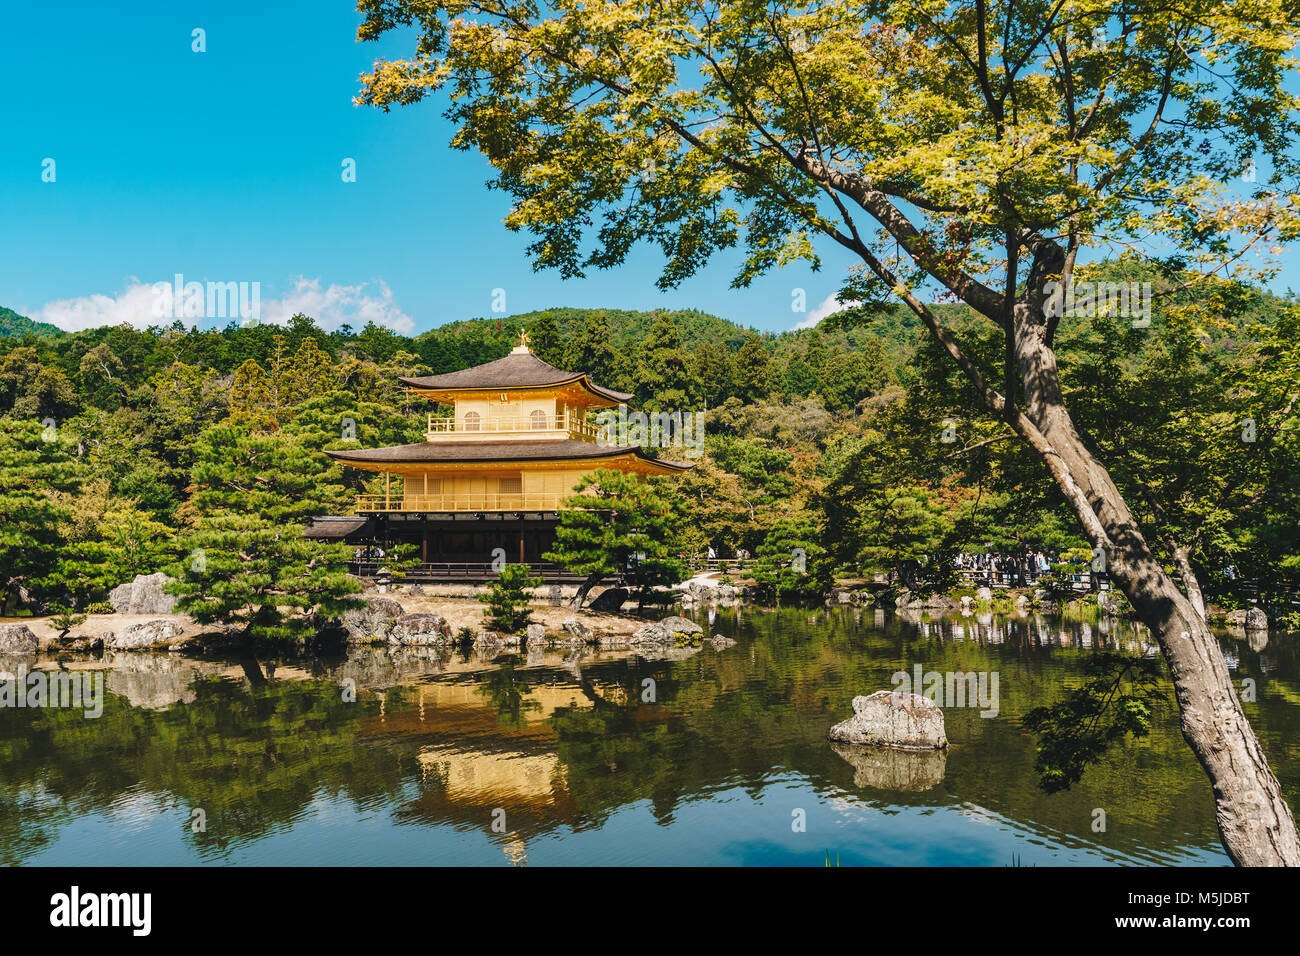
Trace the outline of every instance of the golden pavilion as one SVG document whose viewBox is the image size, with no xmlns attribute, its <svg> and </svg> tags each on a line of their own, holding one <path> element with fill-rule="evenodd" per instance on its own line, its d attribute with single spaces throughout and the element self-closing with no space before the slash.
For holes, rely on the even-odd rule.
<svg viewBox="0 0 1300 956">
<path fill-rule="evenodd" d="M 653 457 L 638 446 L 602 442 L 600 428 L 589 420 L 589 413 L 623 406 L 633 396 L 597 385 L 588 373 L 563 371 L 538 358 L 528 347 L 525 333 L 508 356 L 482 365 L 441 375 L 399 379 L 411 392 L 453 408 L 451 416 L 429 415 L 424 442 L 372 449 L 325 451 L 327 455 L 348 466 L 385 475 L 383 492 L 357 496 L 355 518 L 318 517 L 306 531 L 311 537 L 380 542 L 407 541 L 418 543 L 423 563 L 489 564 L 500 547 L 508 560 L 538 564 L 552 542 L 561 504 L 585 475 L 603 467 L 643 475 L 681 473 L 692 465 Z"/>
</svg>

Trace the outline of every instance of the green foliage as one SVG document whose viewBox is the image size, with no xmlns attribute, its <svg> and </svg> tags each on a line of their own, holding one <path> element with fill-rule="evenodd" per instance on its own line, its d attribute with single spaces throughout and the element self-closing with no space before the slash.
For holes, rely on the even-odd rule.
<svg viewBox="0 0 1300 956">
<path fill-rule="evenodd" d="M 533 589 L 540 585 L 541 579 L 530 576 L 529 566 L 524 564 L 507 564 L 501 570 L 498 576 L 492 583 L 489 593 L 478 595 L 478 600 L 486 604 L 489 623 L 497 630 L 506 634 L 515 634 L 529 622 L 528 606 Z"/>
<path fill-rule="evenodd" d="M 685 578 L 687 570 L 675 551 L 679 517 L 675 512 L 664 481 L 656 477 L 644 478 L 603 468 L 592 473 L 564 502 L 553 551 L 543 557 L 590 579 L 620 575 L 637 590 L 642 604 L 654 587 L 676 583 Z"/>
<path fill-rule="evenodd" d="M 0 420 L 0 548 L 0 613 L 16 599 L 22 604 L 34 603 L 58 588 L 59 581 L 53 576 L 61 557 L 60 523 L 69 517 L 70 507 L 58 494 L 71 492 L 84 475 L 62 433 L 33 420 Z"/>
<path fill-rule="evenodd" d="M 773 598 L 779 603 L 784 597 L 796 595 L 823 595 L 833 582 L 832 567 L 822 543 L 823 531 L 815 514 L 807 511 L 796 511 L 778 517 L 767 531 L 750 572 L 757 585 L 756 589 L 759 593 Z"/>
<path fill-rule="evenodd" d="M 1145 737 L 1150 731 L 1153 708 L 1165 697 L 1159 686 L 1160 663 L 1156 658 L 1131 656 L 1108 651 L 1095 653 L 1085 663 L 1085 682 L 1058 703 L 1034 708 L 1026 712 L 1022 721 L 1026 728 L 1040 736 L 1035 767 L 1040 776 L 1040 786 L 1048 793 L 1066 790 L 1079 781 L 1088 766 L 1098 761 L 1112 745 L 1128 736 Z"/>
<path fill-rule="evenodd" d="M 82 613 L 76 613 L 70 609 L 59 605 L 51 605 L 52 614 L 49 619 L 50 624 L 59 632 L 59 639 L 63 639 L 72 629 L 85 622 L 88 614 Z"/>
<path fill-rule="evenodd" d="M 0 307 L 0 338 L 18 338 L 26 336 L 57 337 L 65 334 L 58 327 L 47 323 L 37 322 L 19 314 L 8 308 Z"/>
<path fill-rule="evenodd" d="M 303 524 L 338 498 L 339 490 L 328 482 L 326 458 L 285 432 L 267 433 L 234 422 L 207 429 L 196 443 L 192 498 L 193 528 L 183 543 L 189 555 L 173 569 L 178 608 L 202 623 L 238 624 L 254 639 L 268 641 L 308 637 L 315 629 L 315 618 L 336 618 L 359 603 L 351 597 L 361 586 L 345 572 L 350 546 L 309 540 L 302 536 Z"/>
</svg>

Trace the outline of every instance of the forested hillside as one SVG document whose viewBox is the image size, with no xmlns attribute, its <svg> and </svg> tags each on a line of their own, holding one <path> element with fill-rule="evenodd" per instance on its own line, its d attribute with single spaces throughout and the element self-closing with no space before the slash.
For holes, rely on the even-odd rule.
<svg viewBox="0 0 1300 956">
<path fill-rule="evenodd" d="M 55 326 L 47 323 L 37 322 L 19 314 L 11 309 L 0 306 L 0 338 L 15 337 L 30 335 L 45 337 L 63 335 L 62 331 Z"/>
<path fill-rule="evenodd" d="M 815 591 L 837 574 L 908 568 L 937 576 L 953 551 L 1042 547 L 1077 556 L 1084 543 L 1040 464 L 987 415 L 932 341 L 893 308 L 862 306 L 835 315 L 816 329 L 767 335 L 704 313 L 555 309 L 517 316 L 456 321 L 411 339 L 376 326 L 325 333 L 302 314 L 286 325 L 215 329 L 115 327 L 51 336 L 34 330 L 0 339 L 0 494 L 9 516 L 0 568 L 6 599 L 93 601 L 132 572 L 156 569 L 181 556 L 222 482 L 234 482 L 222 446 L 245 448 L 258 467 L 295 475 L 298 503 L 284 522 L 346 509 L 365 476 L 332 464 L 319 450 L 420 441 L 427 405 L 398 386 L 397 376 L 448 372 L 502 357 L 527 328 L 533 350 L 558 367 L 591 372 L 599 383 L 634 393 L 641 408 L 707 412 L 705 453 L 692 472 L 671 482 L 682 550 L 751 551 L 778 569 L 796 547 L 809 555 L 807 574 L 768 576 L 782 590 Z M 1300 580 L 1300 316 L 1294 302 L 1232 286 L 1212 302 L 1162 301 L 1147 329 L 1110 314 L 1066 319 L 1060 331 L 1064 381 L 1085 439 L 1104 455 L 1136 508 L 1177 532 L 1158 544 L 1171 563 L 1182 552 L 1210 590 L 1232 600 L 1227 565 L 1277 591 Z M 1002 374 L 998 331 L 947 305 L 944 319 L 994 380 Z M 257 452 L 258 435 L 276 439 Z"/>
</svg>

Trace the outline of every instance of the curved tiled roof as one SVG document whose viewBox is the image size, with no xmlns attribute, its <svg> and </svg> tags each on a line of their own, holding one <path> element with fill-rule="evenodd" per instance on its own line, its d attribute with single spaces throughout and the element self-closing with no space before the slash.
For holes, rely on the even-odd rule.
<svg viewBox="0 0 1300 956">
<path fill-rule="evenodd" d="M 642 460 L 674 470 L 685 470 L 694 466 L 690 463 L 651 458 L 638 446 L 604 446 L 581 440 L 566 439 L 553 441 L 422 442 L 374 449 L 324 451 L 327 455 L 342 462 L 361 462 L 379 464 L 460 463 L 526 461 L 556 461 L 611 458 L 633 454 Z"/>
<path fill-rule="evenodd" d="M 424 390 L 491 390 L 555 386 L 582 381 L 583 385 L 595 394 L 615 402 L 626 402 L 632 395 L 596 385 L 587 373 L 560 370 L 527 351 L 516 350 L 503 358 L 474 367 L 440 375 L 417 377 L 400 377 L 400 381 L 413 388 Z"/>
</svg>

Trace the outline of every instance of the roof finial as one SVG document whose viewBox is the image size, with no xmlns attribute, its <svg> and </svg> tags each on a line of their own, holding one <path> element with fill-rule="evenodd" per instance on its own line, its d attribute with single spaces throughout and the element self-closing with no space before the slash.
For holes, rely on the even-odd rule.
<svg viewBox="0 0 1300 956">
<path fill-rule="evenodd" d="M 519 345 L 513 349 L 513 353 L 530 353 L 531 351 L 528 346 L 528 335 L 526 329 L 521 329 Z"/>
</svg>

